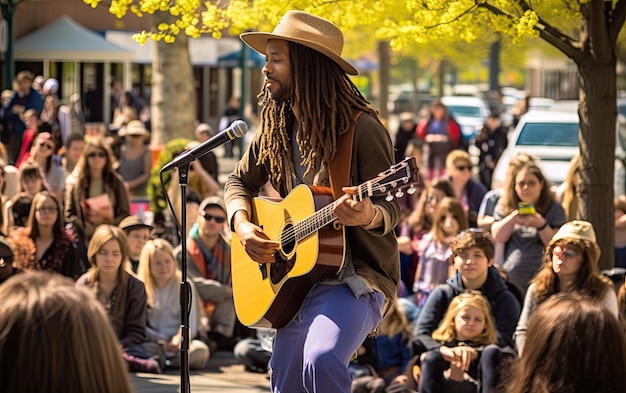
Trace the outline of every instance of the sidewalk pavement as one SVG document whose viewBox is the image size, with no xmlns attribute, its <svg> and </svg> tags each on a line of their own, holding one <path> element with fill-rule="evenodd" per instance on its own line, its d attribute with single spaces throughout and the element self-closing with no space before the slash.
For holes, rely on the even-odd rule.
<svg viewBox="0 0 626 393">
<path fill-rule="evenodd" d="M 205 370 L 190 372 L 190 392 L 195 393 L 207 393 L 211 392 L 234 393 L 270 393 L 270 383 L 266 374 L 248 372 L 244 371 L 244 366 L 238 363 L 231 352 L 218 351 L 211 358 Z M 181 379 L 179 369 L 168 369 L 163 374 L 129 373 L 134 393 L 173 393 L 180 392 Z"/>
</svg>

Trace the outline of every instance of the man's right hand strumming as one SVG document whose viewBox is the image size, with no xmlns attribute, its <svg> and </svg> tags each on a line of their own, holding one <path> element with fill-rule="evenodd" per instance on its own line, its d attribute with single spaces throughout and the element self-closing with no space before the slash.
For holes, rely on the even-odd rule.
<svg viewBox="0 0 626 393">
<path fill-rule="evenodd" d="M 256 225 L 249 220 L 247 212 L 242 210 L 235 213 L 234 219 L 234 229 L 239 239 L 250 258 L 259 263 L 272 263 L 275 261 L 274 254 L 279 248 L 279 243 L 269 238 L 265 233 L 262 228 Z"/>
</svg>

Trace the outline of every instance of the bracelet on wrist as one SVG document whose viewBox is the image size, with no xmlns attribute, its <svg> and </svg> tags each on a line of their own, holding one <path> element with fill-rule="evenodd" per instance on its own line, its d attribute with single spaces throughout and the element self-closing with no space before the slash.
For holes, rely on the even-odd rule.
<svg viewBox="0 0 626 393">
<path fill-rule="evenodd" d="M 548 226 L 548 222 L 546 219 L 544 223 L 541 227 L 537 227 L 537 231 L 540 231 L 544 229 Z"/>
</svg>

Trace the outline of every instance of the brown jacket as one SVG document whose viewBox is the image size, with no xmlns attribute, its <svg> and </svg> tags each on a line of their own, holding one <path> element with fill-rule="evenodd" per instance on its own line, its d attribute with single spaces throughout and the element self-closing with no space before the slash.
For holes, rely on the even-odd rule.
<svg viewBox="0 0 626 393">
<path fill-rule="evenodd" d="M 357 274 L 374 287 L 382 291 L 388 301 L 396 295 L 400 276 L 399 265 L 399 254 L 394 229 L 401 219 L 400 209 L 397 200 L 386 201 L 384 197 L 375 197 L 371 199 L 383 214 L 383 226 L 368 231 L 360 227 L 346 227 L 346 238 L 350 245 L 354 266 Z M 374 178 L 381 172 L 387 170 L 394 162 L 393 148 L 389 133 L 379 121 L 370 115 L 363 114 L 358 119 L 354 137 L 350 179 L 350 185 L 358 185 Z M 229 177 L 225 187 L 225 197 L 230 223 L 235 212 L 239 210 L 245 210 L 251 213 L 251 198 L 257 195 L 259 190 L 268 180 L 268 167 L 256 165 L 259 149 L 259 132 L 254 138 L 249 149 Z M 286 190 L 279 190 L 282 196 L 286 197 Z"/>
</svg>

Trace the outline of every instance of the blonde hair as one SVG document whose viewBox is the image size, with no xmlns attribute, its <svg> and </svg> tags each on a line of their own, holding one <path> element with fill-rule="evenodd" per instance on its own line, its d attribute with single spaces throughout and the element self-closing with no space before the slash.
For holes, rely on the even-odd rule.
<svg viewBox="0 0 626 393">
<path fill-rule="evenodd" d="M 454 167 L 455 163 L 457 163 L 457 161 L 462 161 L 467 164 L 471 165 L 471 159 L 470 155 L 466 152 L 462 150 L 455 149 L 450 152 L 446 157 L 446 168 L 450 168 Z"/>
<path fill-rule="evenodd" d="M 401 333 L 404 338 L 408 340 L 412 339 L 412 328 L 406 317 L 402 307 L 395 297 L 392 304 L 380 325 L 379 333 L 389 337 L 393 337 L 398 334 Z"/>
<path fill-rule="evenodd" d="M 106 393 L 113 392 L 128 393 L 132 392 L 126 365 L 122 357 L 117 340 L 102 306 L 89 291 L 75 286 L 72 280 L 57 274 L 45 272 L 27 272 L 12 277 L 0 286 L 0 333 L 0 391 L 18 393 L 51 391 Z"/>
<path fill-rule="evenodd" d="M 468 291 L 460 294 L 451 300 L 446 313 L 439 326 L 432 334 L 433 339 L 443 342 L 447 342 L 456 338 L 456 328 L 454 320 L 458 313 L 467 307 L 474 307 L 483 313 L 485 317 L 485 327 L 483 331 L 480 335 L 473 339 L 474 343 L 483 345 L 494 344 L 496 341 L 496 335 L 495 326 L 492 319 L 490 309 L 487 300 L 480 292 L 474 291 Z"/>
<path fill-rule="evenodd" d="M 174 262 L 175 268 L 175 272 L 171 279 L 174 280 L 181 281 L 182 275 L 177 262 L 174 256 L 174 250 L 172 245 L 167 241 L 163 239 L 154 239 L 148 241 L 144 246 L 140 254 L 137 275 L 140 280 L 144 283 L 147 300 L 147 305 L 150 307 L 154 307 L 155 293 L 155 281 L 150 271 L 150 267 L 155 259 L 157 251 L 163 251 L 170 255 Z"/>
</svg>

